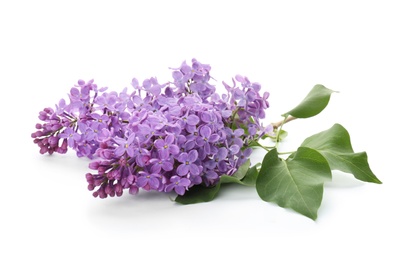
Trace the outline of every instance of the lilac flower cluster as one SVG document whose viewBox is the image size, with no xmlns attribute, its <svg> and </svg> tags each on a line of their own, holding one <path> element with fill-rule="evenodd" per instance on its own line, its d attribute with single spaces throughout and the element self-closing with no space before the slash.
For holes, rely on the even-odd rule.
<svg viewBox="0 0 408 260">
<path fill-rule="evenodd" d="M 86 83 L 81 80 L 71 89 L 68 103 L 61 99 L 55 110 L 47 108 L 40 112 L 39 119 L 45 123 L 35 125 L 38 131 L 32 134 L 35 143 L 39 145 L 41 153 L 66 153 L 69 146 L 81 157 L 98 158 L 90 163 L 89 167 L 98 172 L 85 174 L 90 189 L 95 197 L 121 196 L 126 188 L 132 194 L 136 194 L 140 189 L 167 192 L 173 191 L 182 196 L 190 187 L 202 184 L 208 186 L 216 184 L 222 174 L 231 175 L 248 159 L 252 151 L 251 145 L 267 131 L 259 120 L 265 117 L 265 109 L 269 107 L 267 99 L 269 95 L 266 91 L 261 97 L 259 84 L 250 82 L 246 77 L 236 76 L 231 86 L 223 82 L 227 93 L 221 95 L 215 92 L 216 88 L 211 83 L 210 66 L 193 59 L 191 66 L 185 62 L 178 68 L 172 68 L 173 81 L 160 85 L 156 78 L 145 79 L 141 84 L 136 78 L 132 80 L 132 90 L 125 89 L 121 92 L 107 92 L 106 88 L 99 89 L 92 81 Z"/>
</svg>

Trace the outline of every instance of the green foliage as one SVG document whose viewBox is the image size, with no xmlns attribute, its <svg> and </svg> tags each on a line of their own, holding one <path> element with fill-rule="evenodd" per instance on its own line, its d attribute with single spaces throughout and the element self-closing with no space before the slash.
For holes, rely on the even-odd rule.
<svg viewBox="0 0 408 260">
<path fill-rule="evenodd" d="M 325 158 L 319 153 L 311 148 L 303 147 L 299 147 L 294 156 L 284 160 L 278 157 L 277 149 L 273 149 L 267 153 L 263 160 L 262 165 L 256 184 L 256 188 L 259 195 L 265 201 L 277 203 L 280 207 L 290 208 L 312 219 L 317 219 L 317 212 L 322 200 L 323 192 L 323 183 L 331 179 L 331 170 Z"/>
<path fill-rule="evenodd" d="M 327 88 L 322 85 L 315 85 L 313 88 L 304 99 L 300 104 L 293 109 L 283 114 L 282 116 L 286 117 L 290 115 L 296 118 L 307 118 L 312 117 L 320 113 L 327 105 L 330 99 L 331 95 L 334 91 Z"/>
<path fill-rule="evenodd" d="M 354 177 L 362 181 L 376 183 L 380 184 L 381 182 L 374 174 L 371 170 L 368 163 L 367 156 L 365 152 L 356 153 L 355 154 L 351 145 L 350 136 L 347 130 L 339 124 L 335 124 L 330 129 L 323 131 L 308 138 L 301 144 L 301 146 L 315 149 L 325 157 L 329 164 L 332 170 L 338 170 L 349 173 L 353 173 Z"/>
<path fill-rule="evenodd" d="M 220 181 L 214 186 L 210 187 L 206 187 L 201 185 L 194 186 L 187 192 L 182 196 L 177 196 L 175 200 L 177 202 L 183 204 L 193 204 L 203 202 L 208 202 L 214 200 L 217 195 L 219 191 L 222 184 L 229 183 L 234 183 L 243 184 L 239 179 L 233 176 L 230 176 L 224 175 L 220 177 Z"/>
<path fill-rule="evenodd" d="M 273 136 L 268 136 L 272 141 L 276 142 L 280 142 L 287 137 L 288 134 L 287 131 L 286 131 L 282 129 L 278 129 L 280 130 L 275 130 L 275 135 Z M 279 131 L 279 135 L 278 133 Z"/>
<path fill-rule="evenodd" d="M 259 174 L 258 167 L 262 166 L 261 165 L 261 163 L 259 163 L 249 168 L 244 178 L 241 180 L 244 185 L 251 186 L 255 186 L 256 182 L 257 179 Z"/>
</svg>

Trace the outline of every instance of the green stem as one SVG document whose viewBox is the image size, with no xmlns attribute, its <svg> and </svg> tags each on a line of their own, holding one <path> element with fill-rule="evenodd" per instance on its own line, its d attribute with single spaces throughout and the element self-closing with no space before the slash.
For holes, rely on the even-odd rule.
<svg viewBox="0 0 408 260">
<path fill-rule="evenodd" d="M 288 120 L 288 116 L 285 116 L 283 120 L 279 123 L 279 127 L 277 131 L 277 134 L 275 148 L 277 149 L 278 147 L 280 134 L 283 126 L 286 122 Z"/>
<path fill-rule="evenodd" d="M 235 110 L 234 111 L 231 118 L 232 118 L 232 120 L 230 124 L 231 129 L 233 125 L 233 124 L 235 121 L 235 119 L 236 115 L 240 108 L 238 108 Z"/>
<path fill-rule="evenodd" d="M 289 122 L 296 119 L 296 118 L 292 116 L 287 116 L 289 117 L 285 117 L 287 118 L 283 120 L 275 123 L 270 124 L 272 125 L 274 130 L 279 128 L 280 127 L 285 123 Z"/>
<path fill-rule="evenodd" d="M 267 147 L 262 145 L 259 143 L 258 142 L 258 146 L 262 148 L 268 152 L 270 151 L 270 148 Z"/>
<path fill-rule="evenodd" d="M 279 155 L 291 154 L 295 152 L 296 151 L 292 151 L 288 152 L 278 152 Z"/>
<path fill-rule="evenodd" d="M 262 148 L 267 151 L 269 151 L 273 148 L 275 147 L 271 147 L 265 146 L 261 144 L 257 141 L 253 140 L 255 141 L 250 142 L 248 146 L 251 147 L 258 147 Z"/>
</svg>

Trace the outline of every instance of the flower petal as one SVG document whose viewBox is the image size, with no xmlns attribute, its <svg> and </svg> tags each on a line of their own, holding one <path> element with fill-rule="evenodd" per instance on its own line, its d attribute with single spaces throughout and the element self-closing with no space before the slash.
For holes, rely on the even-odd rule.
<svg viewBox="0 0 408 260">
<path fill-rule="evenodd" d="M 227 165 L 225 161 L 220 161 L 218 164 L 218 168 L 220 172 L 226 172 L 227 170 Z"/>
<path fill-rule="evenodd" d="M 203 146 L 205 142 L 203 138 L 200 136 L 196 138 L 196 144 L 201 147 L 202 146 Z"/>
<path fill-rule="evenodd" d="M 119 157 L 123 155 L 125 152 L 125 148 L 122 146 L 120 146 L 116 148 L 115 151 L 115 155 Z"/>
<path fill-rule="evenodd" d="M 196 143 L 197 142 L 195 142 L 192 140 L 185 143 L 185 151 L 189 151 L 189 150 L 193 149 Z"/>
<path fill-rule="evenodd" d="M 244 134 L 244 129 L 240 128 L 239 128 L 235 130 L 234 130 L 233 134 L 235 137 L 239 137 Z"/>
<path fill-rule="evenodd" d="M 217 134 L 213 134 L 209 137 L 208 141 L 212 143 L 213 143 L 219 140 L 220 138 L 221 137 Z"/>
<path fill-rule="evenodd" d="M 229 149 L 232 155 L 233 153 L 234 155 L 238 153 L 240 149 L 240 147 L 236 144 L 232 145 Z"/>
<path fill-rule="evenodd" d="M 193 150 L 188 153 L 188 158 L 187 158 L 190 163 L 195 162 L 197 160 L 198 156 L 198 152 L 195 150 Z"/>
<path fill-rule="evenodd" d="M 173 168 L 173 164 L 167 161 L 163 162 L 161 167 L 162 167 L 163 170 L 167 171 L 171 171 Z"/>
<path fill-rule="evenodd" d="M 190 168 L 188 165 L 182 164 L 178 166 L 177 171 L 178 175 L 183 176 L 187 175 L 189 171 L 189 167 Z"/>
<path fill-rule="evenodd" d="M 168 145 L 173 143 L 175 138 L 173 134 L 169 134 L 169 135 L 165 137 L 165 143 Z"/>
<path fill-rule="evenodd" d="M 177 160 L 182 163 L 186 162 L 188 158 L 188 154 L 184 152 L 182 153 L 178 156 Z"/>
<path fill-rule="evenodd" d="M 135 78 L 133 78 L 131 84 L 135 89 L 139 89 L 140 88 L 138 80 Z"/>
<path fill-rule="evenodd" d="M 203 127 L 202 126 L 200 130 L 200 134 L 203 138 L 204 137 L 208 139 L 210 137 L 211 133 L 211 128 L 205 125 Z"/>
<path fill-rule="evenodd" d="M 205 111 L 206 112 L 202 112 L 201 116 L 201 120 L 206 123 L 209 123 L 211 121 L 212 117 L 210 113 Z"/>
<path fill-rule="evenodd" d="M 187 187 L 191 184 L 191 181 L 189 179 L 185 178 L 181 178 L 179 181 L 179 185 Z"/>
<path fill-rule="evenodd" d="M 187 124 L 192 125 L 197 125 L 200 121 L 199 117 L 195 115 L 189 115 L 187 118 Z"/>
<path fill-rule="evenodd" d="M 193 163 L 194 164 L 190 164 L 190 173 L 193 175 L 199 175 L 200 173 L 199 169 L 197 165 Z"/>
<path fill-rule="evenodd" d="M 175 186 L 175 189 L 174 189 L 177 194 L 182 196 L 183 195 L 185 194 L 185 188 L 182 186 Z"/>
<path fill-rule="evenodd" d="M 139 177 L 136 182 L 137 186 L 142 187 L 146 186 L 147 182 L 148 184 L 148 179 L 145 177 Z"/>
<path fill-rule="evenodd" d="M 171 154 L 176 155 L 178 154 L 180 150 L 178 146 L 176 145 L 169 145 L 168 149 Z"/>
<path fill-rule="evenodd" d="M 159 150 L 159 154 L 160 158 L 164 160 L 169 158 L 170 152 L 169 154 L 169 149 L 161 149 L 163 150 Z"/>
<path fill-rule="evenodd" d="M 218 174 L 214 171 L 210 170 L 211 171 L 206 171 L 205 175 L 204 176 L 208 179 L 213 179 L 213 180 L 218 178 Z"/>
<path fill-rule="evenodd" d="M 165 192 L 169 192 L 173 190 L 175 186 L 175 184 L 173 183 L 170 184 L 165 187 Z"/>
<path fill-rule="evenodd" d="M 165 144 L 164 140 L 162 139 L 158 139 L 154 142 L 154 146 L 159 149 L 163 148 Z"/>
<path fill-rule="evenodd" d="M 126 151 L 129 157 L 133 157 L 134 155 L 134 150 L 132 146 L 131 146 L 127 148 Z"/>
<path fill-rule="evenodd" d="M 161 170 L 163 166 L 157 163 L 155 164 L 154 164 L 151 166 L 150 171 L 153 173 L 159 173 Z"/>
<path fill-rule="evenodd" d="M 219 147 L 217 154 L 216 153 L 216 157 L 218 160 L 222 160 L 225 159 L 228 154 L 228 152 L 227 148 L 223 147 L 221 147 L 220 149 Z"/>
<path fill-rule="evenodd" d="M 157 178 L 153 177 L 151 177 L 149 181 L 149 184 L 152 189 L 157 190 L 160 184 L 159 180 Z"/>
<path fill-rule="evenodd" d="M 173 71 L 172 75 L 173 79 L 177 80 L 181 80 L 181 79 L 183 76 L 183 74 L 179 71 Z"/>
<path fill-rule="evenodd" d="M 204 151 L 206 154 L 210 154 L 211 152 L 211 147 L 209 143 L 204 143 Z"/>
<path fill-rule="evenodd" d="M 252 153 L 252 148 L 248 148 L 246 149 L 245 149 L 244 153 L 243 151 L 244 156 L 249 157 Z"/>
<path fill-rule="evenodd" d="M 211 169 L 211 170 L 215 168 L 216 166 L 216 162 L 214 160 L 210 160 L 206 162 L 205 163 L 206 168 Z"/>
</svg>

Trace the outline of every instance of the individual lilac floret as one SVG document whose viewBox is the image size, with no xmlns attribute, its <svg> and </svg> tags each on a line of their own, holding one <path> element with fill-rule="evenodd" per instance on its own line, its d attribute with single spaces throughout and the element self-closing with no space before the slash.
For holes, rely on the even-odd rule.
<svg viewBox="0 0 408 260">
<path fill-rule="evenodd" d="M 151 167 L 150 169 L 152 173 L 155 173 L 168 172 L 174 169 L 174 160 L 168 158 L 166 159 L 162 159 L 152 158 L 154 159 L 150 159 L 150 163 Z"/>
<path fill-rule="evenodd" d="M 163 139 L 159 139 L 154 142 L 154 146 L 157 148 L 160 158 L 165 159 L 169 158 L 170 154 L 173 155 L 177 155 L 179 152 L 179 148 L 178 146 L 173 144 L 174 140 L 175 140 L 174 135 L 167 135 L 163 141 Z"/>
<path fill-rule="evenodd" d="M 144 188 L 146 190 L 151 190 L 149 189 L 157 190 L 159 187 L 161 183 L 160 181 L 161 177 L 161 175 L 157 173 L 153 173 L 151 174 L 143 172 L 140 172 L 136 182 L 137 186 Z"/>
<path fill-rule="evenodd" d="M 185 192 L 191 183 L 191 182 L 189 179 L 185 178 L 181 178 L 178 176 L 172 176 L 170 179 L 170 184 L 166 186 L 166 187 L 165 191 L 168 192 L 173 190 L 174 189 L 177 194 L 180 195 L 184 195 Z"/>
<path fill-rule="evenodd" d="M 196 141 L 198 146 L 203 147 L 206 154 L 210 154 L 214 143 L 218 141 L 220 138 L 221 137 L 217 134 L 213 134 L 210 127 L 205 125 L 199 130 L 200 136 L 197 137 Z"/>
<path fill-rule="evenodd" d="M 135 133 L 131 133 L 128 138 L 121 138 L 117 137 L 114 139 L 117 144 L 119 145 L 115 150 L 115 155 L 119 157 L 123 155 L 126 152 L 129 157 L 133 157 L 135 152 L 134 151 L 134 147 L 133 143 L 135 139 Z"/>
<path fill-rule="evenodd" d="M 185 176 L 190 173 L 190 174 L 195 175 L 199 175 L 200 173 L 199 167 L 195 164 L 194 163 L 198 158 L 198 152 L 195 150 L 191 150 L 188 154 L 186 153 L 182 153 L 179 155 L 177 160 L 181 163 L 178 167 L 177 170 L 178 175 L 183 176 Z"/>
</svg>

